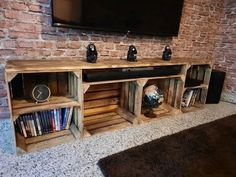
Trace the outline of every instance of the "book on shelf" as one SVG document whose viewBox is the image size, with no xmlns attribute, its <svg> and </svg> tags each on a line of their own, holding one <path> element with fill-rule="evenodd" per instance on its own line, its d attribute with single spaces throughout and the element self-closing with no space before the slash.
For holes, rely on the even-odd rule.
<svg viewBox="0 0 236 177">
<path fill-rule="evenodd" d="M 29 137 L 33 137 L 42 135 L 50 133 L 67 129 L 69 129 L 70 124 L 73 110 L 73 107 L 65 107 L 67 108 L 63 108 L 50 110 L 35 112 L 27 114 L 20 115 L 16 121 L 15 122 L 16 131 L 26 138 Z"/>
<path fill-rule="evenodd" d="M 199 94 L 199 89 L 187 89 L 184 93 L 181 104 L 182 107 L 189 107 L 194 105 L 198 94 Z"/>
</svg>

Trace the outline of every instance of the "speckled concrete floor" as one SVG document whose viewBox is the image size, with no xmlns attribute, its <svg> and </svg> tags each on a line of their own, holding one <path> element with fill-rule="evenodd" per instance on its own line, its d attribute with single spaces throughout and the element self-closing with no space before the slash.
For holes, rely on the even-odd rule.
<svg viewBox="0 0 236 177">
<path fill-rule="evenodd" d="M 219 103 L 221 104 L 213 105 L 208 105 L 202 110 L 195 112 L 174 116 L 152 121 L 152 122 L 115 131 L 93 136 L 82 140 L 78 140 L 75 142 L 58 146 L 39 152 L 31 153 L 21 156 L 16 157 L 16 156 L 4 154 L 0 151 L 0 177 L 16 176 L 33 177 L 33 176 L 40 177 L 53 177 L 58 176 L 81 177 L 101 177 L 103 176 L 96 164 L 99 159 L 118 152 L 150 141 L 158 138 L 178 132 L 182 130 L 222 118 L 229 115 L 236 114 L 236 105 L 224 102 Z"/>
</svg>

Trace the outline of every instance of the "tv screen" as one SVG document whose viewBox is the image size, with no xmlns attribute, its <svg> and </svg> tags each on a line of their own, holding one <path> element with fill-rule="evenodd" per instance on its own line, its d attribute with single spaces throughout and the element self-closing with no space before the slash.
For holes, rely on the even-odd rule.
<svg viewBox="0 0 236 177">
<path fill-rule="evenodd" d="M 135 0 L 52 0 L 52 18 L 53 26 L 70 27 L 85 29 L 106 31 L 119 32 L 125 33 L 130 32 L 130 34 L 139 34 L 161 36 L 177 36 L 180 22 L 182 9 L 184 0 L 143 0 L 139 1 Z"/>
</svg>

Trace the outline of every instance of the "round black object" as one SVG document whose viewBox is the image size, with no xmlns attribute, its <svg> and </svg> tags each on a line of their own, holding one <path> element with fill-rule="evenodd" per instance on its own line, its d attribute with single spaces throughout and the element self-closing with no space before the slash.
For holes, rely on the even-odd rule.
<svg viewBox="0 0 236 177">
<path fill-rule="evenodd" d="M 163 90 L 161 90 L 155 85 L 151 85 L 149 86 L 144 89 L 143 106 L 146 108 L 154 108 L 159 106 L 164 100 L 164 95 L 162 91 Z"/>
<path fill-rule="evenodd" d="M 168 45 L 166 46 L 165 47 L 165 48 L 163 52 L 162 58 L 163 60 L 167 60 L 167 61 L 171 59 L 172 52 L 169 45 Z"/>
<path fill-rule="evenodd" d="M 41 85 L 37 85 L 33 88 L 32 93 L 32 95 L 33 99 L 37 102 L 43 102 L 48 100 L 51 94 L 51 92 L 49 88 L 50 87 L 45 86 L 47 85 L 39 84 Z"/>
<path fill-rule="evenodd" d="M 91 43 L 87 46 L 87 53 L 86 54 L 87 62 L 92 63 L 96 63 L 97 59 L 97 54 L 98 56 L 97 50 L 95 44 Z"/>
</svg>

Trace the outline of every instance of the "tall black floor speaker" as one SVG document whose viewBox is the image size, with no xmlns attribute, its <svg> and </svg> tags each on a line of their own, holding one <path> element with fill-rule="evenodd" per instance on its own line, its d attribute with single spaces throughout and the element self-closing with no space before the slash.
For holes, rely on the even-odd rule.
<svg viewBox="0 0 236 177">
<path fill-rule="evenodd" d="M 219 103 L 221 95 L 222 89 L 223 89 L 224 81 L 226 73 L 221 71 L 216 70 L 212 70 L 209 86 L 208 91 L 206 102 L 208 104 L 214 104 Z"/>
</svg>

